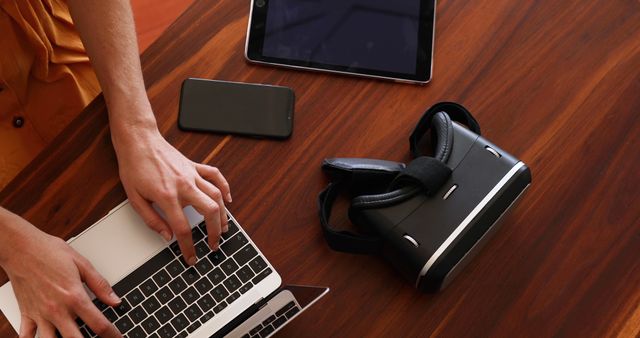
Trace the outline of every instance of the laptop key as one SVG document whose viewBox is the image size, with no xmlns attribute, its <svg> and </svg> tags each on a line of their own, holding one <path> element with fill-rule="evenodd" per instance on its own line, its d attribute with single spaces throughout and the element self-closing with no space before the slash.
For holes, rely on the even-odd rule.
<svg viewBox="0 0 640 338">
<path fill-rule="evenodd" d="M 186 269 L 183 264 L 179 261 L 179 258 L 171 262 L 166 268 L 170 275 L 175 278 L 175 277 L 179 275 Z"/>
<path fill-rule="evenodd" d="M 169 247 L 176 257 L 180 258 L 182 255 L 180 247 L 178 242 L 176 241 L 175 241 L 171 243 Z"/>
<path fill-rule="evenodd" d="M 189 320 L 190 322 L 194 322 L 203 314 L 202 310 L 198 307 L 198 305 L 194 303 L 194 304 L 187 308 L 184 312 L 184 313 Z"/>
<path fill-rule="evenodd" d="M 205 223 L 204 221 L 202 222 L 198 225 L 198 227 L 201 231 L 203 234 L 207 235 L 206 221 Z"/>
<path fill-rule="evenodd" d="M 117 320 L 118 316 L 115 311 L 111 308 L 107 308 L 106 310 L 102 312 L 107 319 L 111 322 L 113 323 L 114 322 Z"/>
<path fill-rule="evenodd" d="M 195 267 L 201 275 L 204 275 L 213 269 L 213 266 L 209 259 L 205 257 L 204 257 L 198 261 L 195 265 Z"/>
<path fill-rule="evenodd" d="M 188 320 L 187 319 L 184 314 L 179 314 L 172 320 L 171 321 L 172 326 L 178 331 L 181 331 L 186 328 L 189 324 Z"/>
<path fill-rule="evenodd" d="M 258 256 L 249 263 L 254 272 L 258 273 L 260 272 L 268 266 L 262 257 Z"/>
<path fill-rule="evenodd" d="M 192 233 L 193 243 L 197 243 L 199 241 L 204 238 L 204 234 L 200 231 L 198 227 L 194 227 L 192 230 Z"/>
<path fill-rule="evenodd" d="M 147 297 L 151 296 L 154 292 L 158 290 L 158 286 L 154 283 L 152 279 L 147 279 L 140 287 L 140 288 L 146 297 Z"/>
<path fill-rule="evenodd" d="M 174 295 L 171 291 L 168 286 L 165 286 L 165 287 L 161 289 L 155 294 L 161 304 L 165 304 L 168 303 L 172 298 L 173 300 Z"/>
<path fill-rule="evenodd" d="M 258 274 L 252 281 L 253 285 L 257 284 L 266 277 L 272 273 L 272 272 L 271 268 L 267 268 Z"/>
<path fill-rule="evenodd" d="M 233 275 L 223 282 L 229 292 L 233 292 L 240 288 L 242 284 L 238 278 L 234 275 Z"/>
<path fill-rule="evenodd" d="M 222 263 L 226 258 L 226 255 L 220 250 L 216 250 L 218 251 L 211 252 L 208 256 L 208 257 L 214 266 L 216 266 Z"/>
<path fill-rule="evenodd" d="M 120 316 L 122 316 L 126 314 L 127 312 L 131 310 L 130 304 L 128 303 L 126 299 L 122 299 L 122 301 L 119 305 L 114 308 L 115 312 Z"/>
<path fill-rule="evenodd" d="M 226 276 L 223 271 L 219 268 L 216 268 L 210 272 L 207 276 L 211 282 L 215 285 L 219 284 L 221 282 L 225 279 Z"/>
<path fill-rule="evenodd" d="M 109 307 L 109 306 L 103 303 L 103 302 L 96 298 L 96 299 L 93 300 L 94 305 L 101 311 L 103 311 Z"/>
<path fill-rule="evenodd" d="M 225 289 L 223 285 L 220 285 L 218 286 L 212 290 L 211 294 L 216 301 L 216 302 L 220 302 L 224 299 L 229 295 L 228 291 Z"/>
<path fill-rule="evenodd" d="M 276 316 L 274 315 L 272 315 L 270 316 L 261 323 L 265 326 L 267 326 L 268 325 L 276 319 Z"/>
<path fill-rule="evenodd" d="M 86 329 L 85 327 L 81 327 L 80 330 L 81 333 L 84 338 L 91 338 L 92 336 Z"/>
<path fill-rule="evenodd" d="M 266 337 L 270 334 L 275 330 L 272 325 L 266 325 L 259 333 L 260 337 Z"/>
<path fill-rule="evenodd" d="M 276 329 L 278 328 L 287 321 L 286 317 L 278 317 L 278 318 L 274 320 L 272 324 Z"/>
<path fill-rule="evenodd" d="M 228 230 L 226 233 L 222 233 L 221 236 L 224 240 L 227 240 L 237 232 L 238 232 L 238 226 L 231 220 L 229 220 L 228 223 Z"/>
<path fill-rule="evenodd" d="M 241 266 L 245 265 L 248 262 L 253 258 L 258 255 L 258 253 L 254 247 L 250 244 L 249 244 L 247 245 L 246 245 L 242 248 L 233 256 L 237 263 Z"/>
<path fill-rule="evenodd" d="M 210 320 L 214 317 L 214 315 L 213 311 L 210 311 L 206 313 L 200 318 L 200 323 L 203 324 L 204 324 Z"/>
<path fill-rule="evenodd" d="M 144 309 L 140 306 L 138 306 L 129 312 L 129 316 L 134 323 L 137 324 L 141 323 L 146 317 L 147 319 L 147 314 Z"/>
<path fill-rule="evenodd" d="M 252 282 L 248 282 L 242 286 L 239 290 L 240 293 L 243 294 L 245 293 L 253 287 L 253 286 Z"/>
<path fill-rule="evenodd" d="M 298 313 L 300 309 L 296 306 L 292 308 L 286 313 L 285 312 L 285 316 L 287 319 L 291 319 L 294 315 Z"/>
<path fill-rule="evenodd" d="M 226 298 L 227 303 L 231 304 L 232 303 L 240 297 L 240 293 L 238 292 L 234 292 Z"/>
<path fill-rule="evenodd" d="M 150 276 L 154 274 L 164 266 L 171 262 L 174 258 L 173 254 L 169 248 L 166 248 L 153 257 L 113 286 L 113 289 L 117 295 L 125 295 L 144 281 Z"/>
<path fill-rule="evenodd" d="M 201 309 L 206 312 L 207 311 L 211 309 L 215 306 L 215 302 L 213 298 L 208 294 L 206 294 L 200 298 L 197 302 Z"/>
<path fill-rule="evenodd" d="M 259 331 L 263 328 L 262 324 L 259 324 L 255 327 L 249 332 L 251 336 L 253 336 L 257 334 L 258 334 Z"/>
<path fill-rule="evenodd" d="M 160 328 L 157 333 L 159 334 L 161 338 L 174 338 L 176 334 L 176 332 L 171 325 L 172 324 L 167 323 L 166 325 Z"/>
<path fill-rule="evenodd" d="M 174 294 L 178 294 L 180 293 L 187 288 L 187 285 L 182 278 L 178 276 L 178 277 L 169 283 L 169 286 L 171 290 Z"/>
<path fill-rule="evenodd" d="M 240 232 L 238 232 L 231 237 L 221 245 L 221 248 L 225 254 L 229 256 L 232 255 L 241 248 L 248 243 L 248 239 Z"/>
<path fill-rule="evenodd" d="M 153 277 L 153 279 L 158 286 L 159 287 L 161 287 L 167 284 L 171 279 L 171 278 L 167 272 L 163 269 L 156 273 Z"/>
<path fill-rule="evenodd" d="M 200 294 L 205 294 L 209 292 L 213 287 L 212 283 L 205 277 L 202 277 L 201 279 L 197 281 L 194 285 Z"/>
<path fill-rule="evenodd" d="M 161 305 L 155 297 L 156 296 L 151 296 L 151 297 L 143 302 L 142 305 L 146 311 L 150 314 L 154 313 L 157 310 L 161 307 Z"/>
<path fill-rule="evenodd" d="M 149 317 L 149 318 L 145 320 L 141 323 L 141 327 L 149 334 L 150 334 L 156 331 L 160 326 L 160 324 L 157 319 L 153 317 Z"/>
<path fill-rule="evenodd" d="M 170 309 L 166 306 L 164 306 L 155 313 L 155 317 L 159 323 L 158 326 L 167 323 L 173 318 L 173 314 Z M 182 310 L 178 311 L 176 312 L 178 313 Z"/>
<path fill-rule="evenodd" d="M 197 271 L 194 267 L 190 267 L 184 272 L 181 275 L 186 283 L 189 285 L 191 285 L 197 281 L 200 277 L 199 273 Z"/>
<path fill-rule="evenodd" d="M 141 291 L 137 288 L 136 288 L 128 294 L 125 298 L 129 303 L 131 307 L 134 307 L 141 303 L 144 298 L 144 297 Z"/>
<path fill-rule="evenodd" d="M 135 327 L 135 328 L 128 333 L 127 332 L 127 337 L 130 338 L 146 338 L 147 336 L 145 332 L 139 327 Z"/>
<path fill-rule="evenodd" d="M 181 295 L 186 303 L 189 305 L 196 301 L 200 296 L 194 287 L 189 287 L 188 289 L 184 291 Z"/>
<path fill-rule="evenodd" d="M 127 317 L 129 316 L 125 316 L 115 322 L 115 325 L 122 334 L 128 333 L 127 332 L 131 329 L 132 329 L 134 325 L 132 321 Z"/>
<path fill-rule="evenodd" d="M 213 308 L 213 310 L 216 314 L 219 313 L 226 308 L 227 304 L 225 301 L 222 301 Z"/>
<path fill-rule="evenodd" d="M 223 271 L 224 271 L 226 275 L 231 275 L 239 268 L 238 266 L 232 258 L 228 258 L 226 261 L 221 264 L 221 267 Z"/>
<path fill-rule="evenodd" d="M 185 309 L 187 305 L 181 297 L 177 297 L 168 304 L 169 307 L 174 314 L 178 314 L 179 313 Z"/>
<path fill-rule="evenodd" d="M 245 266 L 239 270 L 236 274 L 240 280 L 244 283 L 245 283 L 250 280 L 255 276 L 255 274 L 251 269 L 249 266 Z"/>
<path fill-rule="evenodd" d="M 195 245 L 195 250 L 196 254 L 199 259 L 203 257 L 204 257 L 211 252 L 211 251 L 208 245 L 203 241 L 199 242 Z"/>
<path fill-rule="evenodd" d="M 202 325 L 199 321 L 196 321 L 191 324 L 191 325 L 187 327 L 187 332 L 190 333 L 194 332 L 196 330 Z"/>
<path fill-rule="evenodd" d="M 295 303 L 292 301 L 291 301 L 277 311 L 276 312 L 276 316 L 280 317 L 281 316 L 287 312 L 290 309 L 294 307 L 295 307 Z"/>
</svg>

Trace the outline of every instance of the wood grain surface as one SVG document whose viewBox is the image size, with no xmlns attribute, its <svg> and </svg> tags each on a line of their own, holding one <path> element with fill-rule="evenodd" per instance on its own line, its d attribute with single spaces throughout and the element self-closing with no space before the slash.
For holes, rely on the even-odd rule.
<svg viewBox="0 0 640 338">
<path fill-rule="evenodd" d="M 640 9 L 639 1 L 563 1 L 451 0 L 438 2 L 433 81 L 425 87 L 249 65 L 242 58 L 249 7 L 246 0 L 197 0 L 142 56 L 148 92 L 162 131 L 169 141 L 189 157 L 219 166 L 230 182 L 235 200 L 230 209 L 288 283 L 330 286 L 332 292 L 281 332 L 281 337 L 425 337 L 548 337 L 640 336 Z M 533 185 L 495 236 L 444 292 L 421 295 L 380 258 L 342 254 L 330 251 L 321 236 L 315 197 L 327 182 L 319 167 L 323 157 L 347 156 L 409 161 L 407 135 L 426 107 L 443 100 L 459 101 L 473 112 L 482 126 L 484 136 L 527 163 L 533 172 Z M 125 198 L 110 141 L 104 102 L 99 97 L 34 161 L 0 193 L 0 204 L 22 215 L 47 232 L 67 238 L 81 231 Z M 287 142 L 180 132 L 176 125 L 180 84 L 186 76 L 285 85 L 294 89 L 297 96 L 294 134 Z M 0 337 L 12 335 L 4 319 L 0 327 Z M 346 225 L 346 215 L 335 214 L 334 223 Z"/>
</svg>

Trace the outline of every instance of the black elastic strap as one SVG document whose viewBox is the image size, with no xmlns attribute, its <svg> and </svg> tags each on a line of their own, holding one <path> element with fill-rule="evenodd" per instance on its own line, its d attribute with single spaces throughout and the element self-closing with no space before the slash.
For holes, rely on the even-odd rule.
<svg viewBox="0 0 640 338">
<path fill-rule="evenodd" d="M 443 184 L 447 181 L 453 171 L 441 161 L 431 157 L 425 156 L 421 156 L 412 161 L 407 166 L 394 180 L 391 184 L 390 190 L 396 189 L 399 187 L 410 185 L 418 185 L 423 188 L 426 194 L 430 196 L 441 188 Z"/>
<path fill-rule="evenodd" d="M 327 188 L 319 194 L 319 206 L 321 225 L 325 239 L 331 248 L 337 251 L 358 254 L 372 254 L 379 253 L 382 248 L 382 243 L 381 238 L 357 234 L 347 231 L 335 231 L 329 224 L 329 220 L 331 215 L 331 211 L 336 198 L 342 189 L 342 183 L 329 183 Z"/>
<path fill-rule="evenodd" d="M 431 127 L 431 121 L 434 115 L 439 112 L 446 112 L 452 120 L 465 124 L 472 131 L 479 135 L 481 135 L 480 127 L 478 123 L 468 110 L 466 108 L 459 104 L 451 102 L 441 102 L 434 105 L 425 112 L 419 121 L 411 135 L 409 140 L 410 144 L 410 149 L 413 157 L 419 157 L 423 155 L 418 148 L 418 143 Z"/>
</svg>

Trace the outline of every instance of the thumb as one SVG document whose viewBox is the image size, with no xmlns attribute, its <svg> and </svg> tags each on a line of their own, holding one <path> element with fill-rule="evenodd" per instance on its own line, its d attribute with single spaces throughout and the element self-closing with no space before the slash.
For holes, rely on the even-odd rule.
<svg viewBox="0 0 640 338">
<path fill-rule="evenodd" d="M 106 304 L 111 306 L 115 306 L 121 303 L 121 299 L 117 296 L 105 278 L 99 274 L 88 260 L 80 256 L 76 260 L 77 265 L 81 278 L 87 286 L 96 296 L 99 299 Z"/>
</svg>

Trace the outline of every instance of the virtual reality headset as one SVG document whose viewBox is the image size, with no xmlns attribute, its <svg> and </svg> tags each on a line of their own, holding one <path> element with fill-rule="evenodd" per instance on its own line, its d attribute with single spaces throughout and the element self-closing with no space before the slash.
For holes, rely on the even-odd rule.
<svg viewBox="0 0 640 338">
<path fill-rule="evenodd" d="M 464 107 L 456 103 L 441 102 L 427 110 L 410 136 L 410 149 L 415 159 L 407 164 L 383 160 L 356 158 L 340 158 L 324 159 L 322 169 L 332 181 L 319 196 L 320 218 L 324 236 L 331 248 L 343 252 L 363 254 L 381 254 L 407 279 L 420 290 L 433 292 L 444 288 L 474 255 L 498 227 L 497 223 L 531 183 L 531 172 L 524 163 L 481 136 L 479 124 Z M 360 232 L 337 230 L 328 224 L 332 206 L 337 196 L 342 193 L 350 194 L 349 218 Z M 429 130 L 434 147 L 433 156 L 425 156 L 422 152 L 424 136 Z"/>
</svg>

